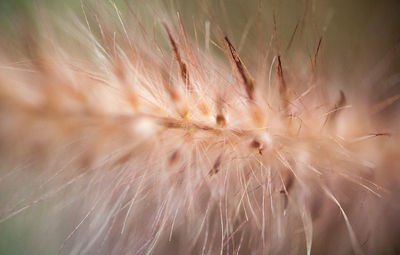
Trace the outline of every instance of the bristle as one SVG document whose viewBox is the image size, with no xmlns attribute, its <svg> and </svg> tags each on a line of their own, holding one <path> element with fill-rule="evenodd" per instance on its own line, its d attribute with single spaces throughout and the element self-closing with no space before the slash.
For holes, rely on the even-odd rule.
<svg viewBox="0 0 400 255">
<path fill-rule="evenodd" d="M 247 94 L 250 99 L 253 99 L 254 95 L 253 96 L 254 90 L 254 80 L 250 77 L 248 73 L 245 69 L 242 62 L 237 54 L 235 49 L 228 39 L 229 38 L 225 36 L 225 41 L 227 42 L 232 58 L 234 61 L 238 71 L 242 78 L 243 79 L 243 83 L 245 87 Z"/>
<path fill-rule="evenodd" d="M 175 57 L 179 65 L 181 78 L 185 85 L 186 83 L 189 90 L 190 87 L 190 82 L 186 64 L 182 61 L 179 50 L 177 44 L 173 38 L 169 29 L 167 26 L 168 25 L 164 25 L 166 30 L 168 34 L 169 39 L 172 46 Z"/>
</svg>

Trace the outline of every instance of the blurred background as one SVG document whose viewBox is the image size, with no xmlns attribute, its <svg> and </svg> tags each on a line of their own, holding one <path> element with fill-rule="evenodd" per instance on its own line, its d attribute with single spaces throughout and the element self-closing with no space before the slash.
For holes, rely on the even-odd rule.
<svg viewBox="0 0 400 255">
<path fill-rule="evenodd" d="M 135 0 L 113 0 L 123 14 L 130 15 L 126 3 L 132 6 L 135 12 L 147 27 L 160 27 L 155 16 L 168 14 L 174 16 L 179 12 L 189 34 L 194 34 L 193 27 L 204 27 L 204 21 L 214 18 L 235 45 L 240 45 L 240 51 L 250 59 L 251 55 L 246 53 L 254 51 L 256 39 L 268 42 L 273 31 L 273 11 L 276 15 L 276 21 L 280 44 L 286 47 L 297 24 L 300 24 L 297 33 L 298 37 L 302 28 L 306 31 L 303 36 L 312 55 L 319 38 L 323 37 L 323 51 L 329 58 L 330 65 L 341 68 L 345 71 L 350 72 L 354 69 L 354 63 L 360 64 L 365 63 L 370 65 L 381 58 L 391 49 L 400 42 L 400 1 L 396 0 L 292 0 L 248 0 L 149 0 L 145 1 Z M 82 17 L 82 2 L 92 6 L 99 2 L 109 2 L 103 1 L 71 0 L 67 1 L 57 0 L 0 0 L 0 26 L 3 31 L 2 36 L 17 33 L 18 23 L 25 19 L 34 19 L 40 16 L 39 7 L 51 11 L 55 16 L 73 11 L 77 17 Z M 293 41 L 294 45 L 299 44 L 299 39 L 295 37 Z M 261 28 L 257 27 L 260 20 Z"/>
</svg>

